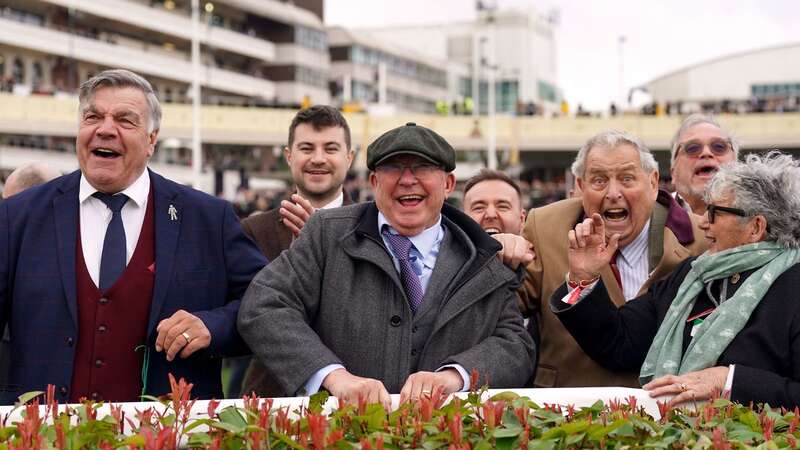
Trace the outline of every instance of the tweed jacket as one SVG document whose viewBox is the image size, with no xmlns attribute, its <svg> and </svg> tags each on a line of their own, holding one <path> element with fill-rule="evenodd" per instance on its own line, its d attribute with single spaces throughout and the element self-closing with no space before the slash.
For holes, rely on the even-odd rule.
<svg viewBox="0 0 800 450">
<path fill-rule="evenodd" d="M 290 247 L 292 240 L 292 233 L 290 229 L 285 226 L 279 213 L 279 207 L 262 213 L 255 214 L 242 220 L 242 227 L 244 231 L 256 244 L 269 261 L 276 259 L 282 252 Z M 343 193 L 343 207 L 353 203 L 352 199 L 345 190 Z"/>
<path fill-rule="evenodd" d="M 547 306 L 551 295 L 564 282 L 568 269 L 568 233 L 583 216 L 583 207 L 580 199 L 567 199 L 530 211 L 522 235 L 533 244 L 537 257 L 528 265 L 520 307 L 525 315 L 538 315 L 540 337 L 539 360 L 535 383 L 536 387 L 620 386 L 639 387 L 637 374 L 612 372 L 602 367 L 587 356 Z M 644 292 L 653 282 L 670 274 L 681 261 L 690 256 L 698 254 L 705 250 L 706 243 L 692 215 L 680 209 L 691 221 L 692 242 L 682 245 L 672 230 L 665 226 L 668 208 L 657 201 L 651 216 L 649 232 L 649 247 L 650 275 L 639 292 Z M 609 295 L 617 306 L 625 304 L 623 293 L 616 281 L 611 269 L 608 265 L 602 272 L 601 276 L 609 290 Z M 663 195 L 659 195 L 659 200 L 667 203 Z"/>
<path fill-rule="evenodd" d="M 748 321 L 718 358 L 716 366 L 735 365 L 730 399 L 742 403 L 767 403 L 774 407 L 794 408 L 800 404 L 800 304 L 797 300 L 797 293 L 800 288 L 800 265 L 795 265 L 776 278 L 750 316 Z M 572 307 L 560 301 L 566 293 L 566 286 L 562 285 L 550 300 L 557 316 L 591 357 L 612 370 L 639 371 L 656 333 L 691 266 L 692 258 L 684 262 L 666 279 L 656 283 L 646 292 L 618 309 L 610 300 L 603 283 L 599 283 L 588 295 Z M 697 297 L 690 316 L 715 307 L 704 289 Z M 730 277 L 727 285 L 728 299 L 732 296 L 754 269 Z M 686 325 L 683 337 L 684 353 L 691 341 L 691 327 Z M 719 282 L 712 284 L 712 290 L 719 290 Z"/>
<path fill-rule="evenodd" d="M 516 276 L 495 257 L 500 246 L 465 214 L 447 205 L 441 209 L 445 235 L 423 302 L 435 301 L 434 321 L 424 345 L 414 350 L 411 344 L 417 329 L 395 266 L 378 232 L 377 207 L 373 201 L 319 212 L 313 215 L 291 247 L 268 265 L 255 277 L 245 296 L 239 318 L 239 330 L 268 373 L 271 386 L 263 386 L 257 393 L 270 396 L 287 396 L 296 394 L 316 371 L 330 364 L 341 364 L 352 374 L 380 380 L 390 393 L 398 393 L 409 375 L 420 370 L 433 371 L 447 364 L 459 364 L 469 372 L 474 369 L 494 387 L 520 387 L 532 374 L 534 348 L 515 302 Z"/>
</svg>

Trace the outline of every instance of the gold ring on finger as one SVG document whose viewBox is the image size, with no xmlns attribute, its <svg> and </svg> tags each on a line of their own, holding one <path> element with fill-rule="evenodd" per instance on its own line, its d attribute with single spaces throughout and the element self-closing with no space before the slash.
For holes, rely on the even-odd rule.
<svg viewBox="0 0 800 450">
<path fill-rule="evenodd" d="M 189 344 L 191 340 L 191 339 L 190 335 L 186 332 L 183 332 L 182 335 L 185 339 L 187 344 Z"/>
<path fill-rule="evenodd" d="M 679 389 L 683 392 L 687 391 L 688 389 L 687 385 L 684 383 L 679 383 Z"/>
</svg>

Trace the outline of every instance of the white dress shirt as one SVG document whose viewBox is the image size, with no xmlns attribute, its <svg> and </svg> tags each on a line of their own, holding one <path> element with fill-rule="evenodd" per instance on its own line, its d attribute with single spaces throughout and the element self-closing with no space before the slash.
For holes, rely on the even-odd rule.
<svg viewBox="0 0 800 450">
<path fill-rule="evenodd" d="M 650 223 L 649 219 L 640 233 L 631 243 L 620 249 L 620 253 L 616 261 L 617 267 L 619 271 L 625 300 L 628 301 L 635 298 L 641 287 L 647 280 L 649 276 L 649 227 Z"/>
<path fill-rule="evenodd" d="M 79 204 L 81 243 L 82 251 L 88 272 L 95 286 L 99 286 L 100 263 L 106 230 L 112 217 L 112 212 L 101 200 L 92 196 L 97 191 L 82 174 L 79 186 Z M 145 170 L 128 188 L 120 192 L 130 197 L 121 210 L 122 221 L 126 239 L 126 264 L 130 261 L 138 241 L 145 215 L 150 188 L 149 171 Z"/>
</svg>

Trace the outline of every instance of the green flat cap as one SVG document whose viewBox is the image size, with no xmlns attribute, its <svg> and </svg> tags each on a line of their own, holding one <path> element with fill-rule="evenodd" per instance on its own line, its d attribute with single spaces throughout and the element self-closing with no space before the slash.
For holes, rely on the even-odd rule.
<svg viewBox="0 0 800 450">
<path fill-rule="evenodd" d="M 390 157 L 401 154 L 409 154 L 421 157 L 441 166 L 447 173 L 455 169 L 455 152 L 452 146 L 442 137 L 434 131 L 409 121 L 406 125 L 398 127 L 386 132 L 370 144 L 367 149 L 367 167 L 374 171 L 376 166 Z"/>
</svg>

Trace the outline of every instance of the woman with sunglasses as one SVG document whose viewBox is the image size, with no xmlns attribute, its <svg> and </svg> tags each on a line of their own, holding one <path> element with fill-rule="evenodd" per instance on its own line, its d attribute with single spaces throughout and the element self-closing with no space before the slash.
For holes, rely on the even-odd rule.
<svg viewBox="0 0 800 450">
<path fill-rule="evenodd" d="M 710 248 L 700 257 L 687 259 L 670 277 L 654 285 L 643 295 L 616 309 L 598 276 L 601 267 L 608 264 L 617 247 L 616 235 L 606 243 L 602 220 L 599 216 L 586 219 L 569 232 L 569 281 L 553 294 L 550 306 L 586 353 L 610 370 L 639 370 L 641 384 L 653 397 L 672 396 L 672 404 L 708 399 L 716 392 L 729 393 L 732 400 L 746 404 L 750 402 L 790 407 L 800 405 L 800 233 L 800 169 L 797 160 L 774 150 L 765 156 L 749 155 L 744 161 L 725 164 L 706 187 L 705 198 L 708 208 L 701 225 Z"/>
</svg>

